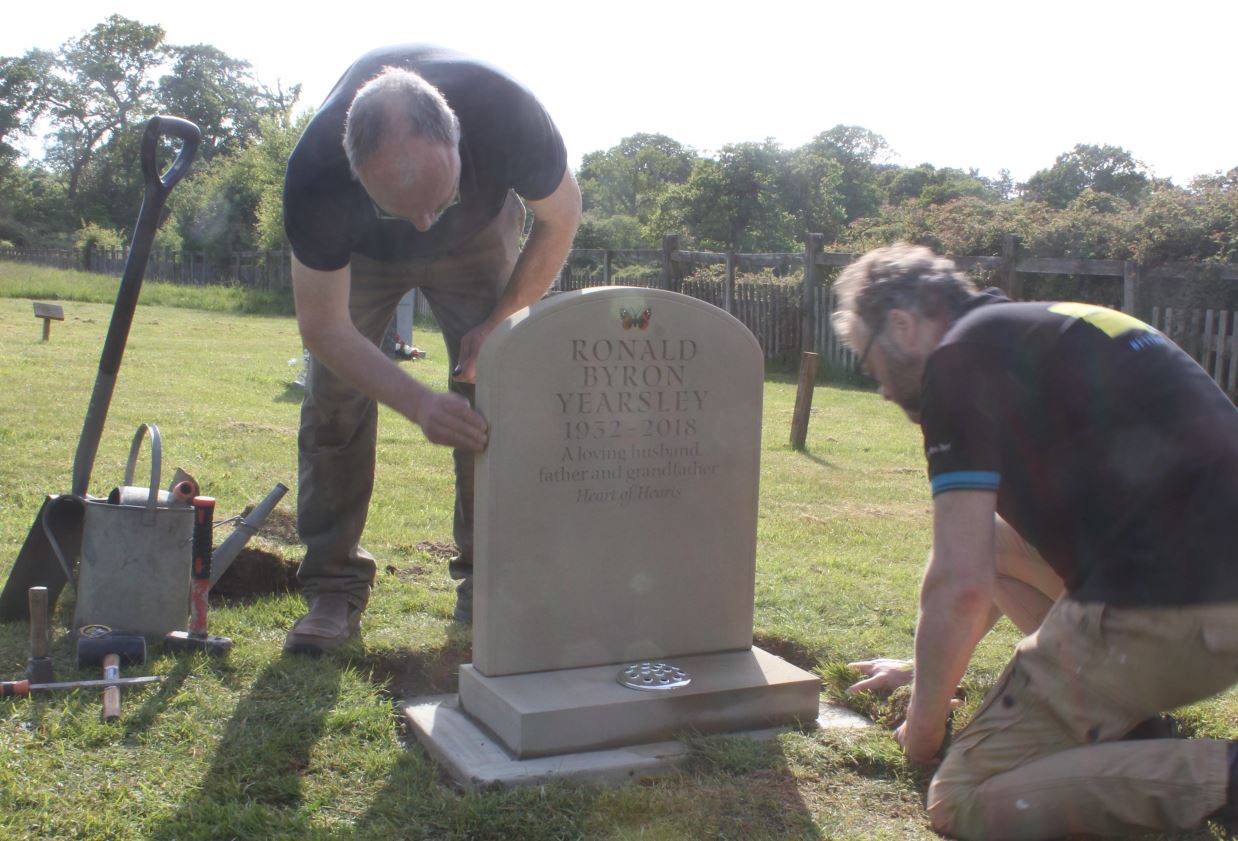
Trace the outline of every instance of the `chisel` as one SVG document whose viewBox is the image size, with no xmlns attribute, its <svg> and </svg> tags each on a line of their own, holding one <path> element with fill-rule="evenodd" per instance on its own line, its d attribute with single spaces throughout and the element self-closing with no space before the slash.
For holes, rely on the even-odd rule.
<svg viewBox="0 0 1238 841">
<path fill-rule="evenodd" d="M 98 679 L 45 683 L 32 683 L 28 680 L 8 681 L 0 681 L 0 698 L 11 697 L 24 697 L 35 691 L 50 691 L 86 688 L 115 687 L 158 682 L 163 678 L 157 674 L 148 676 L 120 677 L 112 679 Z"/>
</svg>

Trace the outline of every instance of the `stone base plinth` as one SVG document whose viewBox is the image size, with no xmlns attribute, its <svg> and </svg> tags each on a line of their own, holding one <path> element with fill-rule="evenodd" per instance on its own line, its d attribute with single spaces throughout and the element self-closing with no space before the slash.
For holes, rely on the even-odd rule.
<svg viewBox="0 0 1238 841">
<path fill-rule="evenodd" d="M 618 679 L 622 664 L 493 677 L 484 676 L 471 665 L 461 667 L 458 692 L 461 709 L 494 734 L 513 755 L 522 759 L 662 741 L 688 731 L 716 733 L 812 722 L 818 714 L 820 678 L 756 647 L 744 651 L 670 658 L 665 661 L 686 671 L 692 679 L 686 686 L 664 690 L 638 690 L 621 685 Z"/>
</svg>

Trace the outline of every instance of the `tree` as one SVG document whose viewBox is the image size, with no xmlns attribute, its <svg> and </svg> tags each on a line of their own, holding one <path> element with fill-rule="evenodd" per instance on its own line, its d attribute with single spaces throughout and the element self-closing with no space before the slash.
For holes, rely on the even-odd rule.
<svg viewBox="0 0 1238 841">
<path fill-rule="evenodd" d="M 150 75 L 166 57 L 163 46 L 164 30 L 159 25 L 147 25 L 113 14 L 86 34 L 65 44 L 60 51 L 60 73 L 48 83 L 47 110 L 56 126 L 47 156 L 50 163 L 68 173 L 67 196 L 71 203 L 76 199 L 85 172 L 101 145 L 118 140 L 114 163 L 124 172 L 133 169 L 138 153 L 131 129 L 135 123 L 152 112 L 154 85 Z M 110 171 L 101 181 L 111 187 Z"/>
<path fill-rule="evenodd" d="M 635 220 L 645 230 L 642 238 L 651 241 L 657 239 L 657 232 L 649 229 L 649 224 L 663 192 L 673 185 L 686 183 L 691 173 L 696 156 L 694 152 L 671 138 L 660 134 L 637 134 L 625 138 L 609 149 L 585 155 L 578 174 L 584 206 L 590 226 L 595 230 L 608 227 L 607 220 L 616 217 Z M 608 226 L 630 233 L 631 225 L 625 222 Z"/>
<path fill-rule="evenodd" d="M 1071 151 L 1058 156 L 1053 167 L 1036 172 L 1022 187 L 1024 197 L 1037 201 L 1042 201 L 1055 208 L 1063 209 L 1087 190 L 1114 195 L 1134 204 L 1144 197 L 1152 183 L 1143 164 L 1135 160 L 1130 152 L 1117 146 L 1078 144 Z"/>
<path fill-rule="evenodd" d="M 205 251 L 217 259 L 225 258 L 236 250 L 281 248 L 285 242 L 282 221 L 282 191 L 285 168 L 292 149 L 313 114 L 305 114 L 294 123 L 285 118 L 267 117 L 260 122 L 258 139 L 236 154 L 216 156 L 197 168 L 196 174 L 175 191 L 170 198 L 172 221 L 186 248 L 196 251 Z"/>
<path fill-rule="evenodd" d="M 260 139 L 262 118 L 287 112 L 298 97 L 301 86 L 294 86 L 288 93 L 279 88 L 274 92 L 256 82 L 249 62 L 230 57 L 214 46 L 198 44 L 189 46 L 170 46 L 168 51 L 174 60 L 171 70 L 158 81 L 159 100 L 165 111 L 192 121 L 202 130 L 201 156 L 208 160 L 219 154 L 234 153 Z"/>
<path fill-rule="evenodd" d="M 1172 260 L 1187 260 L 1238 263 L 1238 167 L 1226 173 L 1196 178 L 1189 189 L 1159 189 L 1138 207 L 1133 231 L 1134 251 L 1139 259 L 1151 261 Z"/>
<path fill-rule="evenodd" d="M 890 154 L 889 146 L 881 136 L 865 128 L 840 124 L 818 135 L 805 147 L 807 152 L 834 159 L 841 166 L 840 189 L 847 221 L 874 215 L 879 209 L 884 200 L 875 178 Z"/>
<path fill-rule="evenodd" d="M 706 248 L 752 252 L 794 250 L 799 247 L 803 231 L 798 230 L 795 216 L 787 209 L 780 188 L 787 180 L 786 155 L 774 140 L 768 139 L 761 143 L 741 143 L 724 146 L 717 159 L 699 158 L 687 183 L 666 191 L 653 218 L 667 230 L 682 230 Z"/>
<path fill-rule="evenodd" d="M 24 165 L 0 166 L 0 239 L 22 246 L 37 244 L 67 244 L 68 234 L 75 228 L 75 221 L 65 201 L 63 180 L 35 161 Z"/>
<path fill-rule="evenodd" d="M 844 170 L 834 155 L 826 154 L 810 144 L 799 148 L 790 153 L 783 177 L 782 191 L 786 208 L 794 216 L 799 234 L 822 233 L 827 242 L 838 238 L 846 222 L 845 196 L 843 192 Z"/>
<path fill-rule="evenodd" d="M 913 168 L 889 168 L 881 172 L 878 180 L 891 204 L 897 205 L 909 200 L 928 205 L 939 205 L 967 196 L 993 201 L 1003 199 L 1001 181 L 996 183 L 982 177 L 974 170 L 966 172 L 955 168 L 937 169 L 930 164 L 925 163 Z"/>
<path fill-rule="evenodd" d="M 29 51 L 22 57 L 0 57 L 0 167 L 9 166 L 19 157 L 19 150 L 12 144 L 17 137 L 29 135 L 35 123 L 45 110 L 45 86 L 55 60 L 51 53 L 38 49 Z"/>
<path fill-rule="evenodd" d="M 291 111 L 301 86 L 268 88 L 255 81 L 248 62 L 233 59 L 211 45 L 172 46 L 164 43 L 164 30 L 113 14 L 92 29 L 64 43 L 56 53 L 32 51 L 19 58 L 0 58 L 0 201 L 0 227 L 21 239 L 48 235 L 46 223 L 59 214 L 58 239 L 87 222 L 111 229 L 129 229 L 143 195 L 139 161 L 142 134 L 147 117 L 164 110 L 196 122 L 203 131 L 200 162 L 239 154 L 266 136 L 279 139 L 270 150 L 281 157 L 277 165 L 280 175 L 295 137 L 288 141 Z M 244 245 L 269 237 L 282 207 L 265 166 L 250 160 L 228 171 L 262 170 L 251 184 L 216 173 L 214 219 L 227 207 L 229 241 Z M 19 157 L 11 139 L 31 131 L 39 119 L 47 122 L 43 161 L 26 165 L 24 178 L 5 171 L 5 164 Z M 49 214 L 40 197 L 55 195 L 59 198 L 58 214 Z M 180 192 L 194 192 L 188 185 L 204 172 L 200 164 Z M 48 178 L 63 185 L 57 190 L 48 189 Z M 263 219 L 263 233 L 252 230 Z"/>
<path fill-rule="evenodd" d="M 645 234 L 645 229 L 635 217 L 619 214 L 608 216 L 602 216 L 590 209 L 583 214 L 574 242 L 573 247 L 583 249 L 632 249 L 651 246 Z"/>
</svg>

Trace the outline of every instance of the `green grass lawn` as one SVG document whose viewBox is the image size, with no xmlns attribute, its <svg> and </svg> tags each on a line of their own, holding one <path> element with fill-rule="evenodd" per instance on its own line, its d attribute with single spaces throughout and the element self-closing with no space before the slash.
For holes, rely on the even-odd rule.
<svg viewBox="0 0 1238 841">
<path fill-rule="evenodd" d="M 283 634 L 304 609 L 299 597 L 286 594 L 212 606 L 212 631 L 236 640 L 229 659 L 153 657 L 140 671 L 164 675 L 163 684 L 126 692 L 121 721 L 104 725 L 95 691 L 0 702 L 0 827 L 13 837 L 47 839 L 662 839 L 931 839 L 922 803 L 927 776 L 903 760 L 885 725 L 862 732 L 788 733 L 760 746 L 730 737 L 692 738 L 692 761 L 675 777 L 607 789 L 563 783 L 501 792 L 461 793 L 401 731 L 398 698 L 454 691 L 457 666 L 469 660 L 469 636 L 449 621 L 454 596 L 440 546 L 451 540 L 452 479 L 450 453 L 427 444 L 415 427 L 383 409 L 375 493 L 365 539 L 380 568 L 361 644 L 321 661 L 281 657 Z M 757 642 L 822 673 L 835 696 L 848 660 L 876 655 L 908 656 L 912 648 L 917 584 L 929 542 L 929 496 L 917 430 L 871 390 L 818 386 L 805 453 L 787 445 L 796 384 L 790 376 L 771 376 L 766 384 L 757 567 Z M 232 290 L 185 291 L 150 283 L 142 294 L 89 489 L 96 494 L 120 483 L 131 437 L 140 422 L 156 422 L 163 432 L 165 472 L 183 466 L 218 500 L 217 517 L 237 513 L 282 481 L 292 489 L 256 546 L 295 560 L 300 552 L 287 533 L 294 502 L 299 392 L 292 384 L 301 350 L 295 322 Z M 44 495 L 69 491 L 72 460 L 110 315 L 115 282 L 0 263 L 0 581 L 4 580 Z M 967 679 L 972 703 L 999 671 L 1018 635 L 1005 621 L 982 645 Z M 1233 694 L 1185 711 L 1187 724 L 1201 734 L 1234 736 L 1238 697 Z M 26 666 L 28 630 L 24 623 L 0 624 L 0 678 L 18 678 Z M 436 386 L 446 383 L 446 356 L 438 333 L 419 328 L 414 341 L 430 355 L 406 368 Z M 74 668 L 67 593 L 54 615 L 54 651 L 60 679 L 96 676 Z M 45 344 L 29 298 L 62 300 L 66 316 Z M 889 709 L 877 699 L 857 699 L 857 707 L 883 718 Z"/>
</svg>

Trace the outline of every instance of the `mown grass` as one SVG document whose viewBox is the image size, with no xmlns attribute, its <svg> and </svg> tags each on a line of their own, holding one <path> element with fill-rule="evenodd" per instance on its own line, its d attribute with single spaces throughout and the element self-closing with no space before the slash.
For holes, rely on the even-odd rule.
<svg viewBox="0 0 1238 841">
<path fill-rule="evenodd" d="M 715 839 L 931 839 L 922 806 L 926 774 L 903 760 L 889 733 L 898 699 L 863 697 L 846 700 L 883 723 L 864 732 L 787 733 L 764 745 L 726 737 L 693 737 L 692 761 L 675 777 L 609 789 L 563 783 L 503 792 L 463 793 L 448 783 L 422 750 L 403 741 L 397 698 L 453 691 L 458 664 L 469 661 L 469 634 L 449 622 L 453 592 L 438 545 L 450 541 L 452 480 L 449 453 L 427 445 L 417 430 L 385 409 L 381 417 L 376 489 L 365 540 L 381 567 L 360 644 L 319 662 L 280 656 L 283 635 L 303 609 L 299 597 L 285 593 L 212 607 L 212 630 L 237 642 L 227 661 L 156 656 L 139 670 L 164 675 L 161 686 L 127 692 L 121 722 L 104 725 L 94 692 L 0 702 L 0 828 L 15 837 L 57 839 L 597 839 L 608 841 Z M 796 385 L 787 376 L 770 376 L 765 391 L 756 617 L 758 642 L 825 676 L 827 696 L 842 697 L 849 659 L 911 653 L 918 579 L 929 540 L 929 501 L 916 431 L 869 389 L 818 387 L 806 452 L 794 452 L 787 443 Z M 293 489 L 257 545 L 295 560 L 300 550 L 286 538 L 295 490 L 295 446 L 299 393 L 292 383 L 301 346 L 291 317 L 241 313 L 233 303 L 186 307 L 152 303 L 158 284 L 143 290 L 91 484 L 95 494 L 119 482 L 135 426 L 156 421 L 163 431 L 165 471 L 178 464 L 196 475 L 223 515 L 237 512 L 281 481 Z M 116 281 L 83 279 L 0 265 L 0 578 L 6 576 L 44 494 L 68 491 L 72 459 L 110 314 Z M 972 705 L 1002 665 L 1017 635 L 1005 622 L 982 645 L 967 681 Z M 1234 694 L 1187 710 L 1188 723 L 1200 734 L 1234 735 L 1238 698 Z M 0 624 L 0 677 L 19 677 L 27 657 L 27 627 Z M 66 595 L 56 612 L 53 651 L 61 678 L 94 676 L 75 669 L 68 631 L 73 605 Z M 421 329 L 415 342 L 430 353 L 408 370 L 440 385 L 448 376 L 440 337 Z M 66 316 L 45 344 L 27 297 L 46 299 L 64 299 Z M 92 301 L 78 286 L 98 285 Z"/>
<path fill-rule="evenodd" d="M 198 286 L 149 281 L 143 284 L 140 301 L 146 305 L 224 312 L 275 315 L 292 315 L 293 307 L 291 293 L 286 290 L 259 290 L 233 286 Z M 44 301 L 67 301 L 111 304 L 116 300 L 117 279 L 106 275 L 6 262 L 0 262 L 0 287 L 7 298 L 37 298 Z"/>
</svg>

